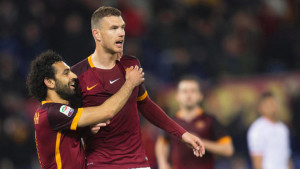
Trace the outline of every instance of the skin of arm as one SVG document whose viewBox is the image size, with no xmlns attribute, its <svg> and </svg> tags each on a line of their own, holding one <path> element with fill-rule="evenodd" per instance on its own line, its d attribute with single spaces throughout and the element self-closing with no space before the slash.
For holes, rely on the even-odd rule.
<svg viewBox="0 0 300 169">
<path fill-rule="evenodd" d="M 202 139 L 203 142 L 206 148 L 206 150 L 214 154 L 223 156 L 228 157 L 232 156 L 234 152 L 234 148 L 233 147 L 232 142 L 224 143 L 219 143 L 215 141 L 213 141 Z"/>
<path fill-rule="evenodd" d="M 289 167 L 288 165 L 289 169 L 294 169 L 293 162 L 291 158 L 289 160 L 289 165 L 288 163 Z"/>
<path fill-rule="evenodd" d="M 78 122 L 78 127 L 84 127 L 90 125 L 92 125 L 98 123 L 105 122 L 114 117 L 121 109 L 126 103 L 130 96 L 134 88 L 139 85 L 144 81 L 144 74 L 142 70 L 142 69 L 137 66 L 135 67 L 130 67 L 126 72 L 126 80 L 124 84 L 119 91 L 112 96 L 99 106 L 83 108 L 81 116 Z"/>
<path fill-rule="evenodd" d="M 251 155 L 251 157 L 253 169 L 262 169 L 262 156 L 258 155 Z"/>
<path fill-rule="evenodd" d="M 170 147 L 169 143 L 163 136 L 159 136 L 156 142 L 155 147 L 155 152 L 158 164 L 159 169 L 170 169 L 172 168 L 168 161 L 168 157 L 170 152 Z"/>
</svg>

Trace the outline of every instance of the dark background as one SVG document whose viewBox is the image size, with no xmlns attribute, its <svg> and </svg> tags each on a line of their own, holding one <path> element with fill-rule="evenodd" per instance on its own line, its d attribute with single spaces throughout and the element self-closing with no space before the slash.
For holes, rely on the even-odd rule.
<svg viewBox="0 0 300 169">
<path fill-rule="evenodd" d="M 233 137 L 236 150 L 236 155 L 230 159 L 218 158 L 216 168 L 228 168 L 245 169 L 250 168 L 245 136 L 248 127 L 257 116 L 255 112 L 255 101 L 261 92 L 265 90 L 272 90 L 277 94 L 282 107 L 282 119 L 290 128 L 294 162 L 299 168 L 299 138 L 300 84 L 299 80 L 300 58 L 300 3 L 296 0 L 153 0 L 43 0 L 29 0 L 25 1 L 11 0 L 0 0 L 0 159 L 0 169 L 31 169 L 40 168 L 37 157 L 34 140 L 33 113 L 39 103 L 28 96 L 25 81 L 30 62 L 39 54 L 48 49 L 52 49 L 61 54 L 70 66 L 87 57 L 92 53 L 95 47 L 90 28 L 90 18 L 93 11 L 102 5 L 111 5 L 121 10 L 123 18 L 126 23 L 126 32 L 125 53 L 137 56 L 140 60 L 146 74 L 146 85 L 151 97 L 172 116 L 176 110 L 176 103 L 174 103 L 174 86 L 180 77 L 187 74 L 194 74 L 203 80 L 203 89 L 207 99 L 203 104 L 210 111 L 226 126 Z M 156 168 L 155 157 L 153 153 L 153 144 L 157 135 L 160 131 L 142 119 L 143 138 L 152 168 Z M 227 98 L 236 98 L 233 102 L 227 102 Z"/>
</svg>

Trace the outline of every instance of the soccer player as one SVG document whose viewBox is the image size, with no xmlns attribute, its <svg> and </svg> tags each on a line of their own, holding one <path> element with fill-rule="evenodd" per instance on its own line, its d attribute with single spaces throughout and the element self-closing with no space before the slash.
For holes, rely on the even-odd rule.
<svg viewBox="0 0 300 169">
<path fill-rule="evenodd" d="M 234 153 L 231 137 L 224 131 L 224 127 L 222 127 L 214 117 L 204 112 L 202 108 L 198 105 L 202 100 L 203 96 L 201 92 L 200 85 L 198 79 L 192 76 L 187 76 L 182 78 L 178 84 L 176 97 L 179 104 L 179 110 L 174 120 L 179 124 L 201 138 L 205 146 L 207 153 L 203 158 L 199 159 L 194 157 L 190 155 L 189 151 L 186 147 L 179 143 L 177 139 L 172 136 L 168 135 L 162 135 L 158 137 L 155 149 L 158 163 L 159 169 L 169 169 L 173 168 L 180 169 L 214 169 L 214 155 L 230 156 Z M 169 159 L 172 161 L 170 165 Z"/>
<path fill-rule="evenodd" d="M 107 126 L 101 129 L 101 131 L 94 135 L 89 134 L 86 138 L 86 147 L 87 169 L 96 169 L 100 168 L 111 169 L 145 168 L 149 168 L 148 159 L 145 154 L 141 139 L 141 132 L 138 111 L 147 119 L 155 125 L 174 135 L 179 139 L 191 146 L 196 156 L 202 156 L 204 153 L 204 146 L 199 138 L 189 133 L 184 129 L 168 117 L 161 108 L 156 105 L 149 97 L 143 84 L 135 88 L 127 103 L 115 117 L 111 119 L 111 123 Z M 100 105 L 118 90 L 125 83 L 125 70 L 129 67 L 139 65 L 138 59 L 132 56 L 124 55 L 118 60 L 117 55 L 123 52 L 123 46 L 125 38 L 125 24 L 121 16 L 121 12 L 117 9 L 112 7 L 99 7 L 93 14 L 91 20 L 91 27 L 96 46 L 95 52 L 82 61 L 73 66 L 72 69 L 77 75 L 79 80 L 79 86 L 83 107 Z"/>
<path fill-rule="evenodd" d="M 69 100 L 75 93 L 76 82 L 77 77 L 63 61 L 61 57 L 52 51 L 48 51 L 43 53 L 32 62 L 30 72 L 27 79 L 27 85 L 31 94 L 41 101 L 41 104 L 37 110 L 34 117 L 36 145 L 41 166 L 44 169 L 85 169 L 86 166 L 85 161 L 84 151 L 81 144 L 79 132 L 79 127 L 83 127 L 107 121 L 117 114 L 127 101 L 135 87 L 142 83 L 144 81 L 142 69 L 130 67 L 126 72 L 124 85 L 112 96 L 99 106 L 73 109 L 73 108 L 69 106 Z"/>
<path fill-rule="evenodd" d="M 261 115 L 258 119 L 253 122 L 248 131 L 247 136 L 248 143 L 248 147 L 252 162 L 253 169 L 292 169 L 293 167 L 291 159 L 291 153 L 289 135 L 289 131 L 286 125 L 278 120 L 276 115 L 278 111 L 278 103 L 276 99 L 273 94 L 269 92 L 266 92 L 262 94 L 258 104 L 258 110 Z"/>
</svg>

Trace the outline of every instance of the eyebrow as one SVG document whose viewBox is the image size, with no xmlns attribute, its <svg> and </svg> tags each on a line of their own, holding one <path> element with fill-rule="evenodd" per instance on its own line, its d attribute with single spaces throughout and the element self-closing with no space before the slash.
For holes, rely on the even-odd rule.
<svg viewBox="0 0 300 169">
<path fill-rule="evenodd" d="M 70 68 L 66 68 L 65 70 L 64 68 L 63 74 L 68 72 L 69 70 L 70 72 Z"/>
<path fill-rule="evenodd" d="M 113 25 L 109 28 L 118 27 L 125 27 L 125 23 L 120 26 L 118 25 Z"/>
</svg>

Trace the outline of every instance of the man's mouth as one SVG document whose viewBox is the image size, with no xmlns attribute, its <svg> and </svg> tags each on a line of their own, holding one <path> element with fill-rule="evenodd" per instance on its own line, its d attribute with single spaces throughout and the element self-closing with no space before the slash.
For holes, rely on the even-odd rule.
<svg viewBox="0 0 300 169">
<path fill-rule="evenodd" d="M 118 40 L 120 41 L 116 41 L 117 48 L 118 47 L 122 47 L 123 45 L 124 40 Z"/>
<path fill-rule="evenodd" d="M 70 88 L 74 90 L 76 87 L 76 82 L 74 81 L 69 83 Z"/>
</svg>

